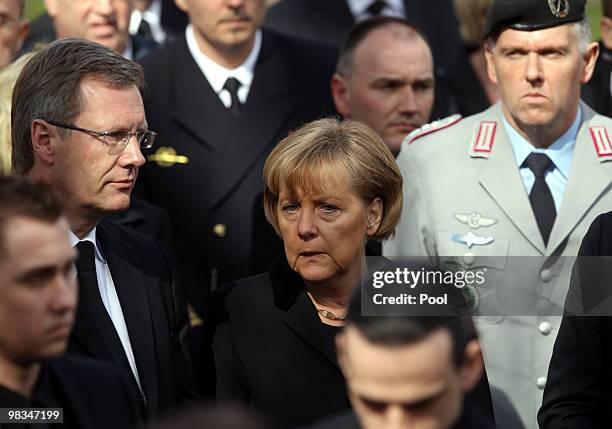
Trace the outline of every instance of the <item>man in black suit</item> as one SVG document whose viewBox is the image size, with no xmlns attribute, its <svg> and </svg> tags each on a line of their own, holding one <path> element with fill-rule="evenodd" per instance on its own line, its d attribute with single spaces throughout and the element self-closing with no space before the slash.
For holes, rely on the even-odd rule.
<svg viewBox="0 0 612 429">
<path fill-rule="evenodd" d="M 260 29 L 265 10 L 264 0 L 227 1 L 223 0 L 179 0 L 178 5 L 189 14 L 190 23 L 183 36 L 142 61 L 151 91 L 145 102 L 149 122 L 160 134 L 157 145 L 150 152 L 139 181 L 142 192 L 150 201 L 165 207 L 173 223 L 178 272 L 191 304 L 202 313 L 211 290 L 231 280 L 249 275 L 252 255 L 258 250 L 251 247 L 252 226 L 251 213 L 263 189 L 262 170 L 265 159 L 277 142 L 302 123 L 333 112 L 329 86 L 336 55 L 332 49 Z"/>
<path fill-rule="evenodd" d="M 33 184 L 19 177 L 1 177 L 0 185 L 0 407 L 18 411 L 23 408 L 63 408 L 63 428 L 129 428 L 136 422 L 137 413 L 117 370 L 111 366 L 81 357 L 60 357 L 66 348 L 77 308 L 77 286 L 74 265 L 76 254 L 69 241 L 69 225 L 49 187 L 41 184 Z M 22 428 L 31 426 L 14 418 L 10 427 Z M 53 419 L 44 422 L 39 418 L 39 424 L 31 427 L 46 428 Z"/>
<path fill-rule="evenodd" d="M 565 312 L 555 344 L 548 374 L 548 381 L 544 392 L 543 403 L 538 414 L 538 421 L 541 429 L 590 429 L 610 427 L 610 406 L 612 402 L 612 369 L 609 364 L 612 353 L 612 288 L 609 283 L 612 276 L 612 211 L 597 217 L 593 222 L 583 240 L 573 269 L 570 287 L 565 304 Z"/>
<path fill-rule="evenodd" d="M 158 242 L 103 218 L 105 213 L 127 209 L 139 167 L 145 162 L 140 149 L 151 145 L 156 133 L 148 130 L 140 92 L 144 86 L 143 68 L 108 48 L 82 39 L 64 39 L 52 43 L 32 58 L 24 68 L 15 86 L 12 109 L 13 166 L 16 173 L 48 182 L 60 197 L 60 201 L 70 223 L 71 241 L 80 250 L 79 263 L 80 296 L 74 332 L 69 343 L 69 352 L 104 359 L 118 367 L 143 414 L 151 421 L 161 412 L 170 411 L 192 398 L 190 368 L 185 356 L 187 333 L 185 308 L 176 298 L 169 261 Z"/>
<path fill-rule="evenodd" d="M 293 36 L 325 43 L 335 47 L 339 46 L 345 34 L 354 23 L 375 16 L 392 16 L 405 18 L 420 28 L 426 36 L 433 54 L 437 81 L 445 83 L 452 97 L 445 98 L 445 112 L 458 113 L 465 115 L 477 113 L 473 106 L 465 102 L 473 91 L 479 90 L 477 82 L 471 79 L 472 74 L 460 37 L 452 0 L 431 0 L 425 1 L 403 0 L 333 0 L 282 0 L 269 9 L 263 26 Z"/>
</svg>

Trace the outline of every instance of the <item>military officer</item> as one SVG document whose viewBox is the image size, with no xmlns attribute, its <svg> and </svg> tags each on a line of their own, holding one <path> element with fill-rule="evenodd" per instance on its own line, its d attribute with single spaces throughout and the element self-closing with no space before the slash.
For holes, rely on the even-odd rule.
<svg viewBox="0 0 612 429">
<path fill-rule="evenodd" d="M 443 263 L 449 259 L 465 268 L 483 270 L 486 282 L 482 287 L 466 289 L 473 305 L 482 342 L 487 372 L 492 386 L 495 413 L 499 427 L 537 428 L 536 413 L 541 403 L 549 363 L 568 286 L 571 262 L 589 225 L 598 214 L 612 209 L 612 164 L 611 119 L 596 114 L 579 99 L 581 85 L 591 78 L 599 47 L 591 42 L 589 24 L 584 16 L 585 0 L 494 0 L 488 14 L 485 32 L 488 75 L 499 88 L 501 101 L 485 111 L 461 120 L 455 119 L 426 126 L 405 138 L 398 160 L 404 177 L 405 206 L 396 237 L 385 245 L 384 254 L 391 256 L 427 255 Z M 518 422 L 506 417 L 508 410 L 516 411 Z"/>
</svg>

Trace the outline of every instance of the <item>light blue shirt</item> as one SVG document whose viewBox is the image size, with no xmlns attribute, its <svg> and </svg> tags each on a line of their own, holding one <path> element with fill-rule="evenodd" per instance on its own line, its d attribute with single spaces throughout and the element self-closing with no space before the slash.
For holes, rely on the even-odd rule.
<svg viewBox="0 0 612 429">
<path fill-rule="evenodd" d="M 529 168 L 523 165 L 524 161 L 532 152 L 543 153 L 549 157 L 553 164 L 545 174 L 545 180 L 551 191 L 557 213 L 559 212 L 562 199 L 569 175 L 571 166 L 576 139 L 582 120 L 582 113 L 579 107 L 575 120 L 567 131 L 551 145 L 547 149 L 536 148 L 515 130 L 504 117 L 503 124 L 512 145 L 517 165 L 528 194 L 530 193 L 535 181 L 535 176 Z"/>
</svg>

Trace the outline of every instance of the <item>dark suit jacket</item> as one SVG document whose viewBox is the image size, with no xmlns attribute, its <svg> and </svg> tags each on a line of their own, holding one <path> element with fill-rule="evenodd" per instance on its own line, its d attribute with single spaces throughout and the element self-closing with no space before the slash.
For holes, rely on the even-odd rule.
<svg viewBox="0 0 612 429">
<path fill-rule="evenodd" d="M 13 409 L 30 408 L 63 408 L 63 424 L 31 424 L 17 422 L 6 426 L 15 429 L 44 429 L 56 427 L 82 429 L 104 429 L 111 428 L 124 429 L 133 428 L 138 421 L 138 412 L 125 387 L 118 370 L 108 364 L 74 356 L 64 356 L 42 362 L 40 372 L 31 396 L 26 398 L 20 394 L 0 385 L 0 407 Z"/>
<path fill-rule="evenodd" d="M 138 190 L 144 197 L 166 209 L 173 223 L 178 274 L 192 305 L 202 313 L 211 288 L 250 274 L 251 240 L 251 212 L 256 196 L 263 190 L 262 171 L 265 159 L 275 145 L 293 129 L 306 122 L 334 112 L 329 86 L 335 60 L 335 50 L 264 30 L 262 46 L 254 71 L 254 77 L 248 98 L 238 119 L 225 108 L 193 59 L 183 37 L 157 51 L 142 61 L 150 88 L 150 95 L 144 100 L 149 127 L 159 133 L 155 146 L 145 155 L 150 156 L 161 150 L 175 150 L 177 155 L 188 157 L 188 163 L 165 164 L 150 160 L 140 172 Z"/>
<path fill-rule="evenodd" d="M 69 412 L 75 421 L 74 428 L 82 429 L 133 428 L 138 419 L 138 411 L 127 390 L 118 371 L 112 366 L 105 363 L 70 355 L 66 355 L 50 361 L 45 364 L 52 378 L 63 395 L 65 400 L 63 407 L 65 412 Z"/>
<path fill-rule="evenodd" d="M 482 107 L 471 102 L 472 94 L 476 94 L 479 89 L 478 81 L 473 79 L 470 66 L 458 30 L 458 21 L 455 14 L 452 0 L 434 0 L 424 1 L 404 0 L 406 18 L 422 29 L 428 40 L 432 50 L 436 69 L 435 73 L 437 83 L 435 108 L 431 119 L 435 119 L 459 112 L 464 115 L 476 114 Z M 264 23 L 265 27 L 293 36 L 317 41 L 335 47 L 339 46 L 345 34 L 354 23 L 354 18 L 345 0 L 282 0 L 268 10 Z"/>
<path fill-rule="evenodd" d="M 76 322 L 69 344 L 68 352 L 111 362 L 118 367 L 133 397 L 149 421 L 154 421 L 160 413 L 175 410 L 178 406 L 197 398 L 193 392 L 190 364 L 187 358 L 188 325 L 185 306 L 175 300 L 169 264 L 159 243 L 150 238 L 108 220 L 101 220 L 97 228 L 97 237 L 109 266 L 125 319 L 146 403 L 142 402 L 140 392 L 113 324 L 98 296 L 88 293 L 86 287 L 80 290 Z"/>
<path fill-rule="evenodd" d="M 583 85 L 581 89 L 581 98 L 592 108 L 599 113 L 606 116 L 612 116 L 612 98 L 611 91 L 612 51 L 606 48 L 601 41 L 599 43 L 600 53 L 597 59 L 593 75 L 590 81 Z"/>
<path fill-rule="evenodd" d="M 565 309 L 566 313 L 561 324 L 555 344 L 542 405 L 537 418 L 542 429 L 579 429 L 609 428 L 612 403 L 612 299 L 612 257 L 612 211 L 596 218 L 590 227 L 582 243 L 579 254 L 579 259 L 575 263 Z"/>
<path fill-rule="evenodd" d="M 346 410 L 349 406 L 344 379 L 337 362 L 334 345 L 324 337 L 323 327 L 316 310 L 306 293 L 301 277 L 288 266 L 283 257 L 273 267 L 270 273 L 241 280 L 218 290 L 213 294 L 209 316 L 205 323 L 211 339 L 217 378 L 216 391 L 218 399 L 230 399 L 242 401 L 261 411 L 281 427 L 291 427 L 310 423 L 318 419 Z"/>
<path fill-rule="evenodd" d="M 354 412 L 351 411 L 323 420 L 307 428 L 301 428 L 304 429 L 360 429 L 361 427 L 357 418 Z M 491 422 L 481 416 L 479 412 L 474 406 L 466 405 L 459 421 L 451 429 L 494 429 L 495 427 Z"/>
</svg>

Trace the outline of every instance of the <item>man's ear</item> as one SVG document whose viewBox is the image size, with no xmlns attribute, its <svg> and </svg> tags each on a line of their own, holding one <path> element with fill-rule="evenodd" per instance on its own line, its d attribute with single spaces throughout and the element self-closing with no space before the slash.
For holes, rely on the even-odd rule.
<svg viewBox="0 0 612 429">
<path fill-rule="evenodd" d="M 595 66 L 597 58 L 599 55 L 599 43 L 593 42 L 588 45 L 586 53 L 583 56 L 584 63 L 584 67 L 583 74 L 580 81 L 583 84 L 590 80 L 594 71 Z"/>
<path fill-rule="evenodd" d="M 19 25 L 18 36 L 18 40 L 16 52 L 20 51 L 27 36 L 29 34 L 30 24 L 28 20 L 22 20 Z"/>
<path fill-rule="evenodd" d="M 479 341 L 475 339 L 468 342 L 465 349 L 465 354 L 463 364 L 462 362 L 460 372 L 462 387 L 464 392 L 467 392 L 473 389 L 479 382 L 481 380 L 484 369 L 483 357 Z"/>
<path fill-rule="evenodd" d="M 49 16 L 53 18 L 57 16 L 59 11 L 58 10 L 59 7 L 57 3 L 57 0 L 44 0 L 44 2 L 45 8 Z"/>
<path fill-rule="evenodd" d="M 346 118 L 350 117 L 350 93 L 347 79 L 336 72 L 332 77 L 331 84 L 331 89 L 332 95 L 336 110 L 342 117 Z"/>
<path fill-rule="evenodd" d="M 374 235 L 378 230 L 380 226 L 382 219 L 383 209 L 383 205 L 382 201 L 378 196 L 369 204 L 366 215 L 367 219 L 367 223 L 366 234 L 370 236 Z"/>
<path fill-rule="evenodd" d="M 188 13 L 189 9 L 187 2 L 184 0 L 174 0 L 175 5 L 182 11 L 186 13 Z"/>
<path fill-rule="evenodd" d="M 44 163 L 53 164 L 55 156 L 55 150 L 54 141 L 57 140 L 57 131 L 49 124 L 45 121 L 40 119 L 35 119 L 31 125 L 31 138 L 34 156 L 36 158 L 41 159 Z"/>
<path fill-rule="evenodd" d="M 487 65 L 487 74 L 489 78 L 492 82 L 496 84 L 498 83 L 496 71 L 494 63 L 494 51 L 493 53 L 494 48 L 490 42 L 486 42 L 485 45 L 484 52 Z"/>
</svg>

